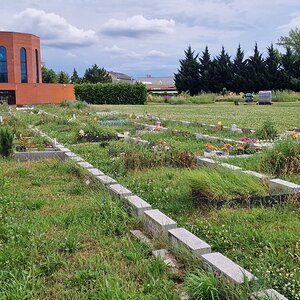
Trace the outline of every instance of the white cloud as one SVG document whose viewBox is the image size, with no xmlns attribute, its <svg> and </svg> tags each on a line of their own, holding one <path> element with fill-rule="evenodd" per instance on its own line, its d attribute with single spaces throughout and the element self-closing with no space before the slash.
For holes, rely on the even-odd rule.
<svg viewBox="0 0 300 300">
<path fill-rule="evenodd" d="M 96 31 L 80 29 L 68 23 L 66 19 L 55 13 L 46 13 L 45 11 L 32 8 L 28 8 L 14 16 L 12 27 L 16 30 L 22 32 L 26 32 L 35 34 L 41 37 L 42 43 L 50 47 L 67 49 L 69 48 L 84 47 L 89 46 L 97 42 L 98 38 L 95 32 Z"/>
<path fill-rule="evenodd" d="M 151 34 L 155 34 L 159 33 L 164 34 L 168 34 L 173 33 L 173 29 L 175 25 L 175 21 L 171 19 L 172 20 L 160 19 L 147 19 L 141 15 L 137 15 L 124 20 L 112 19 L 108 20 L 107 22 L 103 24 L 100 30 L 103 33 L 107 35 L 119 36 L 134 37 L 139 37 Z"/>
<path fill-rule="evenodd" d="M 126 52 L 126 49 L 118 47 L 119 46 L 115 45 L 111 47 L 106 47 L 105 46 L 104 51 L 110 54 L 116 55 L 123 54 Z"/>
<path fill-rule="evenodd" d="M 296 27 L 299 28 L 300 26 L 300 20 L 299 11 L 296 16 L 290 20 L 291 21 L 286 24 L 282 25 L 278 27 L 279 32 L 286 33 L 288 33 L 291 29 L 295 29 Z"/>
<path fill-rule="evenodd" d="M 148 52 L 147 55 L 149 57 L 154 57 L 152 58 L 157 57 L 165 57 L 167 56 L 166 53 L 165 53 L 161 51 L 156 50 L 152 50 Z"/>
<path fill-rule="evenodd" d="M 77 57 L 77 55 L 71 52 L 69 52 L 65 55 L 68 57 Z"/>
</svg>

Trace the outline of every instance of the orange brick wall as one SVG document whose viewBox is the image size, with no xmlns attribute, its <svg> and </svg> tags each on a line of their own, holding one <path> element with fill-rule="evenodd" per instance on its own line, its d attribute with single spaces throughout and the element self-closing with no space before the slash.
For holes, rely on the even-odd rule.
<svg viewBox="0 0 300 300">
<path fill-rule="evenodd" d="M 71 84 L 16 84 L 16 105 L 36 104 L 47 104 L 54 103 L 52 104 L 60 103 L 65 100 L 70 100 L 74 101 L 75 99 L 74 90 L 74 86 Z"/>
</svg>

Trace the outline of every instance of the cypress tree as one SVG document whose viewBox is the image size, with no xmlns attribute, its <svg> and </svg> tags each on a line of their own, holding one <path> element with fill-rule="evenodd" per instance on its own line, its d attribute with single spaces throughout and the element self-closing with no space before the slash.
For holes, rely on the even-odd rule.
<svg viewBox="0 0 300 300">
<path fill-rule="evenodd" d="M 200 63 L 199 69 L 200 77 L 200 90 L 206 92 L 212 91 L 212 75 L 213 77 L 212 70 L 212 62 L 211 60 L 209 51 L 207 45 L 205 49 L 202 53 L 202 55 L 199 59 Z"/>
<path fill-rule="evenodd" d="M 232 69 L 233 75 L 231 90 L 236 93 L 244 92 L 248 92 L 247 87 L 247 82 L 246 65 L 246 61 L 244 58 L 244 52 L 241 48 L 240 43 L 237 49 L 236 54 L 236 55 L 233 61 Z"/>
<path fill-rule="evenodd" d="M 265 73 L 265 63 L 261 53 L 259 52 L 258 47 L 256 42 L 255 44 L 253 56 L 252 54 L 247 61 L 248 83 L 249 83 L 248 90 L 250 91 L 257 92 L 266 88 Z"/>
<path fill-rule="evenodd" d="M 180 62 L 180 67 L 177 74 L 173 74 L 175 75 L 175 85 L 179 93 L 184 92 L 189 92 L 191 96 L 198 94 L 200 90 L 199 82 L 200 80 L 199 71 L 198 54 L 196 55 L 194 54 L 194 50 L 193 52 L 190 45 L 185 52 L 185 58 L 178 61 Z"/>
<path fill-rule="evenodd" d="M 273 90 L 277 90 L 282 88 L 282 81 L 280 69 L 281 65 L 280 64 L 280 57 L 279 52 L 275 49 L 274 48 L 272 43 L 271 46 L 267 48 L 267 57 L 265 61 L 265 73 L 266 85 L 266 89 Z"/>
<path fill-rule="evenodd" d="M 83 81 L 82 80 L 79 76 L 75 68 L 74 67 L 73 73 L 70 79 L 72 84 L 79 84 Z"/>
</svg>

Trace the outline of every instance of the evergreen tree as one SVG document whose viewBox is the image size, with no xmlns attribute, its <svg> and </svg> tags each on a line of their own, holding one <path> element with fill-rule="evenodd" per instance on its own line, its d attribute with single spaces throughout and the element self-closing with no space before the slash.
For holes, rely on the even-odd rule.
<svg viewBox="0 0 300 300">
<path fill-rule="evenodd" d="M 297 77 L 297 67 L 298 65 L 297 60 L 295 56 L 290 47 L 286 47 L 286 53 L 282 55 L 281 56 L 282 71 L 281 69 L 282 77 L 282 88 L 285 89 L 289 89 L 287 90 L 293 89 L 292 82 L 291 84 L 291 79 Z"/>
<path fill-rule="evenodd" d="M 99 68 L 95 63 L 91 68 L 86 69 L 85 74 L 84 72 L 83 82 L 92 83 L 97 83 L 101 82 L 103 83 L 112 82 L 112 79 L 108 72 L 103 68 Z"/>
<path fill-rule="evenodd" d="M 273 44 L 271 44 L 271 46 L 267 48 L 267 57 L 265 60 L 265 72 L 266 86 L 265 88 L 269 90 L 277 90 L 282 88 L 282 81 L 280 69 L 281 65 L 280 64 L 280 57 L 279 53 L 277 49 L 274 49 Z"/>
<path fill-rule="evenodd" d="M 225 89 L 230 90 L 232 83 L 232 64 L 230 58 L 230 57 L 223 46 L 219 56 L 216 57 L 213 62 L 213 91 L 216 92 L 221 92 Z"/>
<path fill-rule="evenodd" d="M 60 71 L 57 75 L 58 79 L 58 83 L 62 84 L 66 84 L 70 83 L 70 79 L 69 75 L 65 72 L 64 71 Z"/>
<path fill-rule="evenodd" d="M 79 76 L 75 68 L 74 67 L 73 73 L 70 79 L 70 82 L 73 84 L 79 84 L 83 81 L 82 80 Z"/>
<path fill-rule="evenodd" d="M 241 48 L 240 43 L 237 49 L 236 54 L 236 55 L 233 61 L 232 70 L 233 75 L 232 82 L 231 91 L 236 93 L 245 92 L 247 91 L 247 82 L 246 65 L 246 61 L 244 58 L 244 52 Z"/>
<path fill-rule="evenodd" d="M 256 42 L 255 44 L 253 56 L 252 54 L 247 61 L 248 83 L 248 91 L 257 92 L 266 88 L 265 71 L 265 63 L 261 53 L 259 52 L 258 47 Z"/>
<path fill-rule="evenodd" d="M 185 52 L 185 58 L 180 60 L 180 67 L 177 74 L 173 74 L 175 75 L 175 85 L 179 93 L 184 92 L 189 92 L 191 96 L 198 94 L 200 90 L 199 81 L 200 78 L 199 73 L 199 64 L 197 60 L 198 58 L 198 54 L 196 55 L 194 54 L 194 50 L 193 52 L 190 45 Z"/>
<path fill-rule="evenodd" d="M 44 66 L 42 66 L 42 82 L 45 83 L 57 83 L 58 81 L 58 77 L 56 73 L 53 69 L 48 69 Z"/>
<path fill-rule="evenodd" d="M 212 91 L 212 76 L 213 78 L 212 69 L 212 62 L 211 60 L 209 51 L 207 45 L 205 49 L 202 53 L 202 55 L 199 59 L 200 63 L 199 67 L 200 81 L 200 90 L 206 92 Z"/>
</svg>

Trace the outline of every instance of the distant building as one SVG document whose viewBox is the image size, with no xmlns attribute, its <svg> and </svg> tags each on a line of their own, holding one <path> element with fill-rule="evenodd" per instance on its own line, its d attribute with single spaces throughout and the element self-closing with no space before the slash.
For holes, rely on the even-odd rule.
<svg viewBox="0 0 300 300">
<path fill-rule="evenodd" d="M 121 82 L 134 83 L 134 81 L 132 77 L 123 73 L 115 72 L 112 71 L 108 72 L 112 79 L 112 82 Z"/>
<path fill-rule="evenodd" d="M 75 100 L 74 89 L 73 85 L 69 84 L 50 84 L 42 83 L 41 57 L 40 44 L 40 38 L 31 34 L 11 32 L 0 32 L 0 102 L 6 101 L 9 104 L 25 105 L 30 104 L 55 103 L 59 103 L 65 100 Z"/>
<path fill-rule="evenodd" d="M 174 77 L 153 77 L 150 75 L 145 76 L 147 77 L 143 77 L 137 78 L 137 81 L 145 84 L 148 91 L 154 93 L 163 93 L 178 94 L 177 90 L 175 86 Z"/>
</svg>

